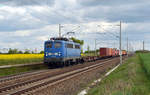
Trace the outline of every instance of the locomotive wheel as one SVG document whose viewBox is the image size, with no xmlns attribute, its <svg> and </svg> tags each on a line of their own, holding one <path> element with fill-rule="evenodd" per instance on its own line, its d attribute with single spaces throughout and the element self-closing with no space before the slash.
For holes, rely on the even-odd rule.
<svg viewBox="0 0 150 95">
<path fill-rule="evenodd" d="M 48 63 L 48 67 L 49 69 L 53 69 L 54 68 L 54 64 L 52 63 Z"/>
</svg>

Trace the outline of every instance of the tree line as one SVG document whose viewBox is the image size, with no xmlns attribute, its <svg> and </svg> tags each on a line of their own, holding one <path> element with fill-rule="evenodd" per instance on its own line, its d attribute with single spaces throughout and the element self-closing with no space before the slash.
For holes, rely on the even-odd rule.
<svg viewBox="0 0 150 95">
<path fill-rule="evenodd" d="M 36 52 L 32 51 L 27 50 L 23 51 L 16 49 L 10 49 L 12 48 L 9 49 L 7 54 L 36 54 L 34 53 Z M 39 54 L 44 54 L 44 51 L 40 51 Z M 1 53 L 1 52 L 0 51 L 0 53 Z"/>
</svg>

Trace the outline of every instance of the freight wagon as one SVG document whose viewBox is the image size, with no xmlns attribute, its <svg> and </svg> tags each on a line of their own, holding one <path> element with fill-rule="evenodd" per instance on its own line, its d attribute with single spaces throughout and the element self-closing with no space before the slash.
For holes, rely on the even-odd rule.
<svg viewBox="0 0 150 95">
<path fill-rule="evenodd" d="M 100 48 L 99 52 L 100 50 L 100 57 L 106 58 L 111 57 L 119 56 L 119 50 L 118 50 L 115 48 L 109 48 L 104 47 Z M 123 52 L 123 55 L 126 55 L 126 51 L 125 50 L 121 52 Z"/>
</svg>

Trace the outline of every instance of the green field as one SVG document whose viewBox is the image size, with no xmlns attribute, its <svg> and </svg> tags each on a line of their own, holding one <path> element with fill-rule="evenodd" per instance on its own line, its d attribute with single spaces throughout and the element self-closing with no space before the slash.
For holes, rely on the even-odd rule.
<svg viewBox="0 0 150 95">
<path fill-rule="evenodd" d="M 150 53 L 147 53 L 143 54 L 139 54 L 141 62 L 142 63 L 144 64 L 141 64 L 143 68 L 143 69 L 149 78 L 150 78 Z"/>
<path fill-rule="evenodd" d="M 103 80 L 95 87 L 91 89 L 90 90 L 87 95 L 150 95 L 150 53 L 145 53 L 143 54 L 137 54 L 133 57 L 128 59 L 125 63 L 125 64 L 122 65 L 108 76 Z"/>
</svg>

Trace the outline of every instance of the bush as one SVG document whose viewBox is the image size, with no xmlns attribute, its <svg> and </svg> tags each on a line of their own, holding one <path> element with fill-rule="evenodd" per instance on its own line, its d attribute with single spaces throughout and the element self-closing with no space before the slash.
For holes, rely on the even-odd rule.
<svg viewBox="0 0 150 95">
<path fill-rule="evenodd" d="M 41 51 L 40 54 L 44 54 L 44 51 Z"/>
<path fill-rule="evenodd" d="M 30 52 L 29 51 L 25 51 L 24 54 L 30 54 Z"/>
<path fill-rule="evenodd" d="M 150 53 L 150 51 L 146 50 L 142 51 L 144 50 L 137 50 L 136 53 Z"/>
</svg>

